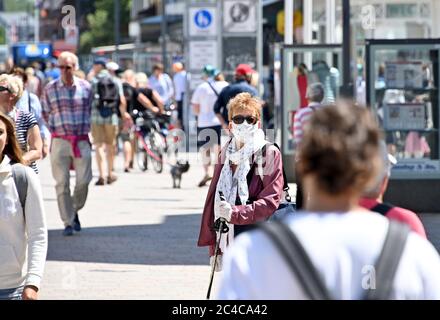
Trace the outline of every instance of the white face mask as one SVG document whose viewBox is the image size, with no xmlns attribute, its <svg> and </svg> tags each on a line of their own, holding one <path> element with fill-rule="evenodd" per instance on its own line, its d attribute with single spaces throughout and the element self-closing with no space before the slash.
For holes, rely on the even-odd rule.
<svg viewBox="0 0 440 320">
<path fill-rule="evenodd" d="M 244 143 L 251 140 L 254 134 L 258 128 L 258 123 L 254 124 L 250 124 L 245 121 L 241 124 L 236 124 L 232 121 L 232 132 L 235 138 L 240 142 Z"/>
</svg>

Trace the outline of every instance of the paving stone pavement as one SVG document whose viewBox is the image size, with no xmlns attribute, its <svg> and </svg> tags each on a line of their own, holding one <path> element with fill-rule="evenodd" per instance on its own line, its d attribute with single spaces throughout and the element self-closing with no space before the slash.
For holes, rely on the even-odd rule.
<svg viewBox="0 0 440 320">
<path fill-rule="evenodd" d="M 49 160 L 45 159 L 39 163 L 49 231 L 49 250 L 41 292 L 41 299 L 205 299 L 210 274 L 209 261 L 206 248 L 198 248 L 196 244 L 199 230 L 201 214 L 208 187 L 198 188 L 197 185 L 203 176 L 202 167 L 197 163 L 195 154 L 190 154 L 191 169 L 183 176 L 181 189 L 173 189 L 168 165 L 161 175 L 151 171 L 142 172 L 137 169 L 130 173 L 122 173 L 122 158 L 117 158 L 116 165 L 117 182 L 111 185 L 95 186 L 97 169 L 93 160 L 94 179 L 90 186 L 88 198 L 85 208 L 78 213 L 84 230 L 68 238 L 62 236 L 63 226 L 58 214 L 54 184 L 51 174 Z M 74 185 L 74 177 L 70 183 Z"/>
<path fill-rule="evenodd" d="M 202 208 L 208 187 L 200 188 L 196 186 L 203 175 L 201 164 L 197 162 L 196 155 L 190 154 L 191 169 L 183 176 L 181 189 L 173 189 L 168 165 L 161 175 L 150 171 L 142 172 L 137 169 L 128 174 L 122 172 L 122 160 L 119 156 L 116 162 L 116 173 L 119 179 L 114 185 L 95 186 L 97 168 L 93 160 L 94 179 L 90 186 L 88 199 L 85 208 L 79 212 L 83 231 L 68 238 L 62 236 L 63 226 L 58 214 L 54 184 L 51 174 L 49 159 L 44 159 L 39 165 L 49 231 L 49 246 L 47 262 L 40 297 L 46 299 L 166 299 L 174 300 L 205 299 L 210 273 L 206 248 L 198 248 L 196 244 L 198 235 Z M 421 214 L 430 239 L 439 251 L 440 248 L 440 214 Z M 213 289 L 213 296 L 222 273 L 216 273 Z"/>
</svg>

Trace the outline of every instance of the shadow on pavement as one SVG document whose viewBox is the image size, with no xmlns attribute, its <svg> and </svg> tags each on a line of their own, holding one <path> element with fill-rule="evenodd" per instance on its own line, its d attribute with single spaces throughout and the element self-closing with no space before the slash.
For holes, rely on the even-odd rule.
<svg viewBox="0 0 440 320">
<path fill-rule="evenodd" d="M 49 230 L 49 244 L 47 260 L 54 261 L 66 261 L 123 264 L 170 265 L 209 265 L 208 251 L 206 247 L 197 247 L 197 242 L 201 218 L 201 214 L 191 214 L 189 215 L 167 216 L 163 224 L 100 227 L 84 228 L 80 233 L 70 237 L 64 237 L 61 230 Z"/>
</svg>

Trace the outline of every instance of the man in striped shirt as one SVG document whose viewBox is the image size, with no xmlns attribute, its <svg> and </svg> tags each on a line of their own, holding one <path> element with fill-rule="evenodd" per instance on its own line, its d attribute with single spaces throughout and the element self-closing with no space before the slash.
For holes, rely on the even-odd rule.
<svg viewBox="0 0 440 320">
<path fill-rule="evenodd" d="M 308 86 L 306 94 L 306 98 L 309 103 L 307 107 L 297 111 L 294 118 L 294 138 L 296 146 L 299 146 L 303 136 L 304 128 L 315 109 L 320 107 L 322 102 L 324 98 L 324 86 L 320 83 L 315 83 Z"/>
<path fill-rule="evenodd" d="M 311 116 L 316 109 L 322 106 L 321 104 L 324 98 L 325 94 L 324 86 L 320 83 L 314 83 L 309 85 L 306 92 L 306 98 L 309 103 L 307 107 L 300 110 L 296 112 L 294 119 L 294 138 L 297 151 L 299 147 L 304 133 L 304 129 L 308 122 Z M 296 205 L 297 209 L 301 209 L 303 205 L 303 199 L 302 188 L 299 175 L 296 173 L 297 194 L 296 195 Z"/>
<path fill-rule="evenodd" d="M 58 62 L 61 73 L 61 77 L 48 83 L 44 90 L 42 98 L 43 116 L 48 126 L 52 136 L 51 155 L 52 174 L 56 182 L 56 188 L 57 198 L 60 215 L 65 227 L 63 234 L 67 236 L 73 235 L 73 230 L 79 232 L 81 228 L 77 212 L 84 207 L 87 197 L 89 184 L 92 179 L 91 156 L 91 147 L 89 139 L 91 107 L 93 98 L 91 86 L 88 82 L 75 77 L 73 73 L 78 67 L 78 57 L 70 52 L 62 52 L 58 58 Z M 76 175 L 76 184 L 72 198 L 69 184 L 70 178 L 70 169 L 73 165 Z"/>
</svg>

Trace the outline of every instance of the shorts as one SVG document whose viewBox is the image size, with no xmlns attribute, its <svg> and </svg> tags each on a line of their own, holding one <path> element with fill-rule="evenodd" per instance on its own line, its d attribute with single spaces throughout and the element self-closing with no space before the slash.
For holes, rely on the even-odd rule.
<svg viewBox="0 0 440 320">
<path fill-rule="evenodd" d="M 126 127 L 121 119 L 119 119 L 119 133 L 118 135 L 122 141 L 123 142 L 129 142 L 133 139 L 133 135 L 131 131 L 131 128 L 128 128 Z"/>
<path fill-rule="evenodd" d="M 92 124 L 91 127 L 91 131 L 93 139 L 94 144 L 102 144 L 102 143 L 110 145 L 115 145 L 116 143 L 116 139 L 118 131 L 118 127 L 114 125 L 110 124 L 99 125 L 97 124 Z"/>
<path fill-rule="evenodd" d="M 222 127 L 219 125 L 220 126 L 202 127 L 203 128 L 198 127 L 197 130 L 197 144 L 200 149 L 202 146 L 207 147 L 212 147 L 216 145 L 220 145 L 221 143 L 221 131 Z"/>
</svg>

